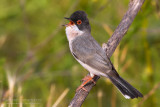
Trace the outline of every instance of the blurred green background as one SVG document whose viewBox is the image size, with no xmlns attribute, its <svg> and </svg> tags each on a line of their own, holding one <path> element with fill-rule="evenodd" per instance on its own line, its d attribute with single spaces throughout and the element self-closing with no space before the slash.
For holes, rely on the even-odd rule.
<svg viewBox="0 0 160 107">
<path fill-rule="evenodd" d="M 67 23 L 63 17 L 69 17 L 75 10 L 84 10 L 88 15 L 92 30 L 93 37 L 101 44 L 108 40 L 120 22 L 128 7 L 129 0 L 53 0 L 0 0 L 0 96 L 1 106 L 7 107 L 11 106 L 16 107 L 50 107 L 54 104 L 54 107 L 66 107 L 74 96 L 76 88 L 81 84 L 80 80 L 88 73 L 73 57 L 70 53 L 67 39 L 65 33 L 65 28 L 60 25 Z M 96 86 L 92 89 L 82 107 L 137 107 L 138 105 L 141 107 L 160 107 L 160 0 L 146 0 L 140 11 L 136 17 L 129 30 L 122 40 L 120 44 L 111 59 L 119 74 L 129 82 L 141 92 L 145 95 L 144 99 L 140 99 L 126 100 L 116 88 L 111 84 L 109 80 L 103 77 L 97 82 Z"/>
</svg>

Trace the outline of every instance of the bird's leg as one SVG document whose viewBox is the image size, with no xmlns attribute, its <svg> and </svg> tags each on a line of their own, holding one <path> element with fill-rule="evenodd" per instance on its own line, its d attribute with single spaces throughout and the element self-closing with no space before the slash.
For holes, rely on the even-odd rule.
<svg viewBox="0 0 160 107">
<path fill-rule="evenodd" d="M 80 90 L 80 89 L 84 89 L 83 90 L 88 92 L 89 91 L 85 88 L 83 87 L 86 85 L 90 82 L 93 82 L 95 84 L 97 83 L 93 80 L 94 76 L 92 77 L 89 75 L 86 76 L 81 80 L 84 81 L 76 90 L 76 92 Z"/>
<path fill-rule="evenodd" d="M 81 81 L 83 82 L 88 81 L 89 84 L 90 81 L 92 81 L 95 85 L 96 83 L 93 78 L 96 76 L 90 77 L 92 76 L 88 75 L 84 77 Z M 86 82 L 85 86 L 87 84 Z M 87 80 L 91 80 L 89 81 Z"/>
</svg>

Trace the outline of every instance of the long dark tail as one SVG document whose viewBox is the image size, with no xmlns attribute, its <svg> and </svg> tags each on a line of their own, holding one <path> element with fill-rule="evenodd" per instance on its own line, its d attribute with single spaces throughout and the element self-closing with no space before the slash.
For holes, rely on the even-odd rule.
<svg viewBox="0 0 160 107">
<path fill-rule="evenodd" d="M 130 99 L 131 97 L 131 99 L 141 97 L 143 97 L 143 95 L 136 89 L 132 86 L 125 80 L 118 75 L 114 76 L 109 76 L 109 78 L 115 86 L 116 86 L 126 99 Z"/>
</svg>

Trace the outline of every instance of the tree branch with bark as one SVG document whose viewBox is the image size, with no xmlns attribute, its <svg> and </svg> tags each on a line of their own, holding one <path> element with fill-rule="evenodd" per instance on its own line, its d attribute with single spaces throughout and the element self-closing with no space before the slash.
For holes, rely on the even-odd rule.
<svg viewBox="0 0 160 107">
<path fill-rule="evenodd" d="M 137 14 L 141 8 L 145 0 L 130 0 L 129 7 L 123 18 L 118 26 L 111 37 L 108 41 L 107 43 L 103 43 L 102 47 L 105 51 L 108 57 L 110 58 L 119 44 L 122 39 L 128 30 L 134 19 Z M 90 83 L 85 86 L 85 90 L 86 89 L 89 91 L 87 92 L 82 89 L 78 90 L 75 94 L 74 98 L 72 100 L 69 105 L 69 107 L 80 107 L 83 103 L 88 95 L 90 91 L 94 85 L 94 83 Z M 93 78 L 96 83 L 97 81 L 100 77 L 98 76 L 96 76 Z"/>
</svg>

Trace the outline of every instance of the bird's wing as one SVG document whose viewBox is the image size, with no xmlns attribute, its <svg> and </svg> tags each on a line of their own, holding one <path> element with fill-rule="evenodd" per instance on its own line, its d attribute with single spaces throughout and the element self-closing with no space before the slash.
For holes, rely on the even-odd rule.
<svg viewBox="0 0 160 107">
<path fill-rule="evenodd" d="M 80 36 L 76 38 L 72 43 L 72 54 L 79 60 L 91 67 L 101 72 L 106 74 L 108 70 L 111 70 L 112 68 L 112 64 L 111 64 L 109 59 L 106 55 L 102 48 L 99 45 L 94 39 L 91 35 L 91 38 L 90 36 L 88 37 L 84 36 Z"/>
</svg>

